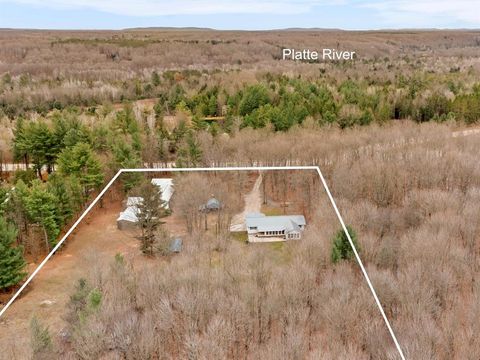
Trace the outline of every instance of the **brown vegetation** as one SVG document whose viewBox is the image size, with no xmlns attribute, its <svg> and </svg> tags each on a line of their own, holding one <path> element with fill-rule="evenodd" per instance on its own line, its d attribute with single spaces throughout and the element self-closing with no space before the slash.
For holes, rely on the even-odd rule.
<svg viewBox="0 0 480 360">
<path fill-rule="evenodd" d="M 319 165 L 346 222 L 355 230 L 364 263 L 407 358 L 424 359 L 479 359 L 480 343 L 477 338 L 480 309 L 479 263 L 480 197 L 480 166 L 478 162 L 478 134 L 453 137 L 451 132 L 462 125 L 460 121 L 477 122 L 480 96 L 478 48 L 480 40 L 478 31 L 328 32 L 301 31 L 241 32 L 134 30 L 118 32 L 49 32 L 1 30 L 0 35 L 0 94 L 1 116 L 0 162 L 11 161 L 11 128 L 24 116 L 39 128 L 54 150 L 69 148 L 68 140 L 88 143 L 99 157 L 107 179 L 120 167 L 155 167 L 175 161 L 182 166 Z M 254 183 L 256 174 L 234 173 L 178 176 L 173 206 L 176 227 L 186 237 L 182 253 L 145 259 L 145 270 L 138 249 L 135 267 L 128 257 L 109 255 L 90 264 L 78 283 L 79 268 L 68 284 L 55 285 L 73 294 L 62 293 L 61 311 L 66 321 L 51 321 L 41 313 L 31 326 L 37 335 L 32 341 L 37 358 L 131 358 L 350 359 L 399 359 L 398 354 L 356 262 L 331 262 L 332 238 L 340 227 L 316 175 L 293 171 L 264 174 L 263 192 L 266 210 L 303 213 L 310 222 L 303 240 L 281 245 L 248 245 L 228 232 L 230 220 L 243 209 L 243 197 Z M 278 120 L 277 111 L 290 108 L 295 116 L 298 92 L 316 100 L 309 91 L 314 83 L 331 94 L 336 122 L 327 122 L 327 112 L 310 114 L 295 122 L 259 124 L 267 115 Z M 354 62 L 311 64 L 278 60 L 282 46 L 353 49 L 360 55 Z M 17 155 L 36 157 L 38 173 L 42 167 L 55 168 L 58 153 L 36 154 L 44 150 L 41 137 L 37 147 L 17 145 Z M 0 357 L 21 358 L 30 354 L 26 317 L 15 335 L 21 347 L 10 346 Z M 198 210 L 213 195 L 225 205 L 219 213 L 204 213 Z M 4 190 L 4 194 L 22 177 L 30 184 L 36 173 L 18 171 Z M 227 115 L 214 125 L 199 121 L 199 115 L 222 115 L 227 107 Z M 126 191 L 136 188 L 139 178 L 124 176 L 121 180 Z M 51 343 L 42 343 L 42 323 L 50 326 Z M 250 87 L 256 103 L 242 92 L 248 84 L 260 84 L 260 88 Z M 69 136 L 55 130 L 55 124 L 72 126 Z M 133 107 L 108 104 L 125 100 L 137 100 Z M 28 233 L 23 243 L 27 246 L 36 239 Z M 10 221 L 21 225 L 23 220 L 9 216 Z M 47 272 L 34 287 L 49 279 Z M 280 101 L 280 84 L 287 96 Z M 49 182 L 35 185 L 44 191 Z M 392 119 L 413 119 L 424 124 Z M 17 306 L 28 304 L 28 295 Z"/>
</svg>

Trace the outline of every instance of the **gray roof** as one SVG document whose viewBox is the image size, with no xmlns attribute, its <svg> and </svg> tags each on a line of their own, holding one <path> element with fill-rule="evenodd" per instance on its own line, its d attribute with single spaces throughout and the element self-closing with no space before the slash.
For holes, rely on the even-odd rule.
<svg viewBox="0 0 480 360">
<path fill-rule="evenodd" d="M 248 216 L 251 214 L 247 214 L 245 221 L 246 221 L 247 230 L 252 227 L 256 227 L 258 231 L 286 231 L 284 232 L 299 231 L 301 226 L 306 226 L 305 216 L 301 215 L 270 216 L 257 216 L 261 214 L 257 214 L 256 216 Z"/>
<path fill-rule="evenodd" d="M 211 198 L 207 201 L 206 206 L 206 208 L 209 209 L 219 209 L 221 205 L 220 201 L 215 198 Z"/>
<path fill-rule="evenodd" d="M 169 248 L 170 250 L 170 252 L 180 252 L 182 248 L 182 239 L 180 238 L 174 238 L 171 243 Z"/>
</svg>

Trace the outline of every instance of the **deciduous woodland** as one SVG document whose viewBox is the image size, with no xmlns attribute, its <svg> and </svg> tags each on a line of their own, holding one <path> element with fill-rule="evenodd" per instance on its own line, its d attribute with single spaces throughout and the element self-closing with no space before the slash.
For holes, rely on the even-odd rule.
<svg viewBox="0 0 480 360">
<path fill-rule="evenodd" d="M 479 267 L 480 190 L 479 135 L 475 128 L 480 115 L 480 33 L 473 31 L 349 32 L 282 31 L 272 32 L 230 32 L 150 29 L 109 32 L 0 31 L 0 176 L 0 301 L 5 303 L 119 168 L 272 165 L 319 165 L 340 210 L 354 237 L 375 289 L 407 359 L 476 359 L 480 357 L 478 335 L 480 307 Z M 282 171 L 268 172 L 175 174 L 175 191 L 169 211 L 143 212 L 144 230 L 118 231 L 114 222 L 127 196 L 142 196 L 158 206 L 159 200 L 149 193 L 149 175 L 124 174 L 84 222 L 0 320 L 0 358 L 71 359 L 400 359 L 358 265 L 341 235 L 340 226 L 317 175 L 312 172 Z M 243 211 L 260 175 L 259 206 L 266 215 L 303 214 L 308 224 L 302 240 L 271 244 L 246 244 L 244 236 L 229 232 L 231 220 Z M 321 64 L 281 60 L 282 48 L 327 48 L 356 51 L 355 60 Z M 172 235 L 182 236 L 183 248 L 177 254 L 167 250 Z M 223 205 L 217 213 L 200 211 L 212 196 Z"/>
</svg>

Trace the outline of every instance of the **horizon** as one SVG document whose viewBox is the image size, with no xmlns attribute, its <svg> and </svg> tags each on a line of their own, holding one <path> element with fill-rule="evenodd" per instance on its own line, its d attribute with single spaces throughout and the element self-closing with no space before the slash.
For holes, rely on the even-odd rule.
<svg viewBox="0 0 480 360">
<path fill-rule="evenodd" d="M 189 26 L 146 26 L 144 27 L 110 28 L 33 28 L 13 27 L 0 27 L 0 31 L 36 31 L 81 32 L 115 32 L 139 30 L 182 31 L 202 31 L 225 32 L 288 32 L 301 31 L 310 32 L 384 32 L 407 32 L 411 31 L 420 32 L 437 32 L 447 31 L 455 32 L 459 31 L 470 32 L 480 32 L 480 27 L 466 28 L 468 27 L 458 28 L 385 28 L 359 29 L 329 28 L 309 27 L 272 28 L 268 29 L 257 29 L 223 28 L 225 29 L 216 28 Z"/>
<path fill-rule="evenodd" d="M 372 0 L 282 0 L 274 2 L 270 0 L 249 0 L 239 3 L 229 0 L 218 1 L 206 0 L 177 0 L 174 7 L 163 0 L 142 0 L 132 3 L 125 0 L 114 1 L 110 0 L 96 1 L 90 0 L 0 0 L 2 11 L 0 15 L 0 28 L 20 30 L 125 30 L 139 28 L 204 28 L 221 31 L 259 31 L 304 29 L 358 31 L 405 30 L 475 30 L 480 28 L 480 15 L 478 15 L 478 5 L 475 0 L 462 0 L 455 3 L 445 0 L 390 0 L 386 1 Z"/>
</svg>

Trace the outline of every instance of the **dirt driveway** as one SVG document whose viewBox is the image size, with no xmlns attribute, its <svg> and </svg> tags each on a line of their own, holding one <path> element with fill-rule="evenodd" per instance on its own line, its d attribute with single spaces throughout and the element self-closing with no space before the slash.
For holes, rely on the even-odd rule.
<svg viewBox="0 0 480 360">
<path fill-rule="evenodd" d="M 249 193 L 244 196 L 244 200 L 245 204 L 244 209 L 241 213 L 236 214 L 231 221 L 230 232 L 241 232 L 246 231 L 245 222 L 245 218 L 246 214 L 254 212 L 261 212 L 262 198 L 260 187 L 262 183 L 262 174 L 260 173 L 254 184 L 253 188 Z"/>
</svg>

